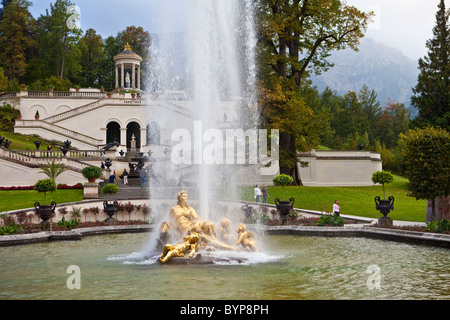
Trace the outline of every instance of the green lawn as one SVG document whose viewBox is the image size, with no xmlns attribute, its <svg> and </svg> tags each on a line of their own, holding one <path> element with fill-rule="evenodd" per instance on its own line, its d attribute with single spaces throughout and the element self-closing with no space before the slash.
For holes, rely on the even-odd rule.
<svg viewBox="0 0 450 320">
<path fill-rule="evenodd" d="M 43 194 L 36 191 L 0 191 L 0 213 L 10 211 L 24 209 L 29 208 L 33 208 L 35 202 L 39 202 L 40 204 L 44 204 L 44 199 Z M 58 204 L 68 203 L 75 202 L 83 200 L 83 189 L 78 189 L 76 190 L 57 190 L 56 192 L 47 194 L 46 204 L 50 204 L 53 200 Z"/>
<path fill-rule="evenodd" d="M 39 139 L 42 143 L 40 147 L 41 151 L 47 149 L 48 143 L 48 142 L 38 138 L 38 137 L 34 136 L 18 134 L 10 132 L 2 131 L 1 130 L 0 135 L 13 142 L 12 143 L 10 149 L 13 150 L 35 150 L 36 148 L 34 142 Z"/>
<path fill-rule="evenodd" d="M 301 209 L 315 210 L 320 211 L 332 211 L 334 200 L 338 199 L 341 207 L 341 213 L 351 215 L 374 218 L 379 218 L 383 216 L 375 208 L 375 204 L 374 200 L 375 196 L 380 196 L 383 200 L 383 191 L 381 185 L 367 187 L 285 187 L 285 194 L 286 200 L 292 197 L 295 199 L 294 207 Z M 425 222 L 426 218 L 426 201 L 417 201 L 415 198 L 407 197 L 407 179 L 398 176 L 394 176 L 394 182 L 385 186 L 386 194 L 386 198 L 393 195 L 395 199 L 394 206 L 394 210 L 389 215 L 392 219 L 397 220 L 421 222 Z M 273 204 L 276 198 L 283 200 L 282 187 L 268 187 L 269 194 L 268 203 Z M 247 187 L 242 189 L 242 200 L 253 201 L 253 187 Z"/>
<path fill-rule="evenodd" d="M 334 200 L 338 199 L 341 207 L 341 213 L 345 214 L 365 217 L 378 218 L 382 216 L 375 208 L 374 197 L 378 195 L 383 198 L 382 186 L 373 186 L 371 187 L 285 187 L 285 192 L 286 200 L 292 197 L 295 198 L 295 207 L 301 209 L 331 211 Z M 392 219 L 408 221 L 425 222 L 426 216 L 426 201 L 417 201 L 415 198 L 407 197 L 407 180 L 398 176 L 394 176 L 394 182 L 390 184 L 386 185 L 386 197 L 391 196 L 395 197 L 394 210 L 389 215 Z M 43 194 L 40 194 L 36 191 L 0 191 L 0 213 L 8 211 L 17 210 L 25 208 L 32 208 L 36 201 L 43 203 Z M 81 201 L 83 197 L 83 190 L 58 190 L 57 192 L 47 195 L 47 204 L 54 200 L 59 204 Z M 269 187 L 269 196 L 268 203 L 273 204 L 276 197 L 282 199 L 282 187 Z M 241 200 L 253 201 L 253 187 L 241 187 Z M 220 193 L 226 198 L 230 198 L 225 191 Z"/>
</svg>

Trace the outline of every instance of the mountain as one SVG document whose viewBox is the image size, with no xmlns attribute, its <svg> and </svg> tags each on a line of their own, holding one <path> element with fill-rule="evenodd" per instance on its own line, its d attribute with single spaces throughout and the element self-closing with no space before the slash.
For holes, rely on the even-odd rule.
<svg viewBox="0 0 450 320">
<path fill-rule="evenodd" d="M 365 85 L 377 92 L 380 104 L 384 107 L 389 99 L 403 103 L 411 110 L 411 117 L 415 116 L 418 112 L 411 105 L 410 98 L 413 94 L 412 89 L 417 83 L 417 78 L 419 73 L 418 66 L 418 62 L 414 61 L 407 57 L 397 49 L 380 44 L 369 38 L 364 38 L 361 42 L 358 53 L 349 49 L 335 52 L 329 57 L 329 61 L 336 65 L 328 71 L 318 76 L 312 75 L 311 80 L 321 93 L 327 86 L 342 95 L 350 91 L 357 92 Z"/>
</svg>

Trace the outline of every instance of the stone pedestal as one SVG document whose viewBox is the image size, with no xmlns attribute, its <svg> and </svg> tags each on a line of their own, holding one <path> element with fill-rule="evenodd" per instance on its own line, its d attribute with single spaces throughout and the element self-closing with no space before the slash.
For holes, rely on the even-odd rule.
<svg viewBox="0 0 450 320">
<path fill-rule="evenodd" d="M 385 228 L 389 228 L 393 227 L 393 220 L 390 218 L 386 216 L 379 219 L 378 222 L 379 227 Z"/>
<path fill-rule="evenodd" d="M 98 199 L 99 197 L 99 187 L 98 183 L 85 183 L 84 186 L 84 194 L 83 198 L 86 199 Z"/>
<path fill-rule="evenodd" d="M 116 226 L 118 223 L 117 219 L 113 218 L 108 218 L 104 221 L 105 225 L 110 226 Z"/>
</svg>

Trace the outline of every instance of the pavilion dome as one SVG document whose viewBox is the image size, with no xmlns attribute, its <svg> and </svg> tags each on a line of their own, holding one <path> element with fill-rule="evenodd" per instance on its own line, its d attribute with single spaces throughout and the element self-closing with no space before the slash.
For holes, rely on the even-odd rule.
<svg viewBox="0 0 450 320">
<path fill-rule="evenodd" d="M 123 51 L 114 57 L 114 61 L 116 61 L 122 59 L 135 59 L 140 61 L 141 62 L 143 60 L 141 56 L 132 51 L 131 47 L 128 42 L 124 49 L 124 51 Z"/>
</svg>

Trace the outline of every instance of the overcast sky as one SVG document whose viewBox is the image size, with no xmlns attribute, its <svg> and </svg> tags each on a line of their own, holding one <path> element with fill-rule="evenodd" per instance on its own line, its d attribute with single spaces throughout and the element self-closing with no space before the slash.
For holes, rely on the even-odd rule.
<svg viewBox="0 0 450 320">
<path fill-rule="evenodd" d="M 169 26 L 174 31 L 182 31 L 188 23 L 189 0 L 71 0 L 81 9 L 81 27 L 84 31 L 92 27 L 105 38 L 111 35 L 115 36 L 120 31 L 131 25 L 141 26 L 151 33 L 157 33 L 164 30 L 163 26 Z M 439 0 L 347 0 L 347 3 L 365 11 L 374 11 L 377 15 L 367 35 L 378 42 L 400 49 L 405 55 L 415 60 L 426 55 L 426 41 L 432 37 L 432 29 L 435 24 L 435 17 Z M 32 0 L 33 6 L 30 11 L 36 18 L 45 11 L 54 0 Z M 450 0 L 446 0 L 446 6 L 448 10 Z"/>
</svg>

